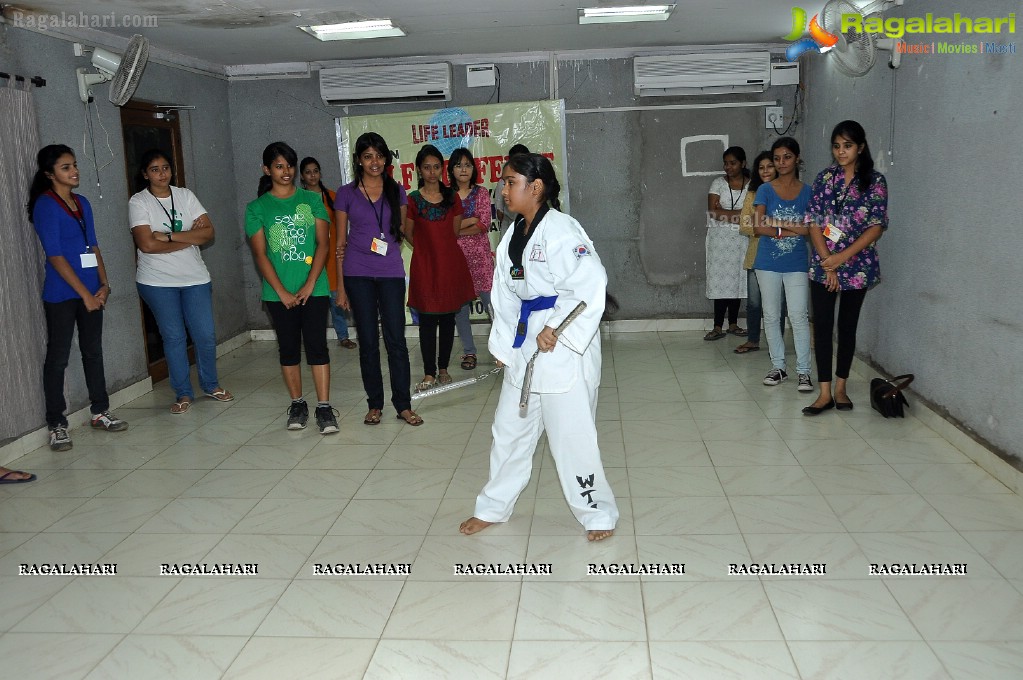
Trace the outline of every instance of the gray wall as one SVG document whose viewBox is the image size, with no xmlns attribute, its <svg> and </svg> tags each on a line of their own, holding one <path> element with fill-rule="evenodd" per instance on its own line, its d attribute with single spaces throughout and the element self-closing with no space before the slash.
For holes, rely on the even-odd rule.
<svg viewBox="0 0 1023 680">
<path fill-rule="evenodd" d="M 88 59 L 73 57 L 71 42 L 6 26 L 6 50 L 0 50 L 0 70 L 29 76 L 40 75 L 48 81 L 46 87 L 33 89 L 39 122 L 41 144 L 64 143 L 76 149 L 81 175 L 80 193 L 89 199 L 94 209 L 97 234 L 114 292 L 104 314 L 104 350 L 108 389 L 112 392 L 147 377 L 144 342 L 135 278 L 134 248 L 128 227 L 127 203 L 130 195 L 126 182 L 119 110 L 107 100 L 108 84 L 94 87 L 98 107 L 89 105 L 95 131 L 103 198 L 97 188 L 97 175 L 91 160 L 92 148 L 81 148 L 86 123 L 84 107 L 78 96 L 75 67 L 88 66 Z M 188 185 L 203 202 L 218 232 L 216 241 L 202 252 L 213 279 L 218 341 L 249 329 L 249 319 L 236 302 L 242 279 L 240 251 L 244 244 L 237 226 L 234 171 L 226 81 L 150 63 L 134 98 L 150 102 L 195 105 L 195 111 L 182 112 L 180 118 Z M 74 347 L 68 371 L 72 410 L 88 404 L 79 356 Z M 26 404 L 32 416 L 26 418 L 26 432 L 43 424 L 43 405 Z M 109 134 L 110 150 L 98 120 Z M 16 323 L 11 319 L 0 319 L 0 323 Z"/>
<path fill-rule="evenodd" d="M 1019 55 L 905 55 L 897 73 L 880 63 L 866 76 L 854 79 L 838 73 L 824 54 L 807 57 L 808 117 L 801 139 L 810 177 L 829 162 L 829 137 L 833 125 L 846 117 L 860 121 L 867 131 L 869 144 L 890 187 L 890 229 L 879 243 L 883 283 L 868 295 L 861 320 L 858 352 L 893 374 L 916 373 L 914 389 L 989 442 L 1017 456 L 1021 454 L 1023 386 L 1018 376 L 1023 375 L 1023 300 L 1015 290 L 1023 279 L 1019 233 L 1023 201 L 1017 185 L 1023 170 L 1023 157 L 1017 150 L 1023 135 L 1023 58 Z M 971 4 L 972 16 L 1002 16 L 1019 9 L 1019 2 L 1004 0 Z M 942 17 L 964 9 L 961 2 L 929 2 L 926 10 Z M 908 3 L 895 16 L 920 16 L 922 9 Z M 976 42 L 969 36 L 948 36 L 948 42 Z M 896 80 L 894 120 L 890 108 L 893 76 Z M 929 42 L 931 36 L 922 39 L 906 36 L 909 43 Z M 890 140 L 894 142 L 894 155 L 887 154 Z M 1009 34 L 1001 42 L 1016 40 Z"/>
</svg>

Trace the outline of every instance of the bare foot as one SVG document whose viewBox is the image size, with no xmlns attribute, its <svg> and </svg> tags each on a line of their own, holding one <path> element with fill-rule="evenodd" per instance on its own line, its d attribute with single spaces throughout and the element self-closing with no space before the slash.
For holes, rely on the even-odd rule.
<svg viewBox="0 0 1023 680">
<path fill-rule="evenodd" d="M 615 530 L 590 530 L 586 532 L 588 541 L 592 542 L 599 541 L 603 540 L 612 536 Z"/>
<path fill-rule="evenodd" d="M 460 524 L 459 531 L 465 535 L 472 535 L 494 524 L 493 522 L 487 522 L 475 517 L 471 517 Z"/>
</svg>

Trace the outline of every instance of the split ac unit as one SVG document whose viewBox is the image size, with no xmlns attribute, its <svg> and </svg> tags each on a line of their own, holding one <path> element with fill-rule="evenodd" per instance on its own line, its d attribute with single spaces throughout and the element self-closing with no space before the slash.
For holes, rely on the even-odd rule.
<svg viewBox="0 0 1023 680">
<path fill-rule="evenodd" d="M 749 92 L 763 92 L 770 81 L 770 52 L 712 52 L 704 53 L 657 56 L 642 56 L 634 58 L 634 93 L 639 96 L 663 96 L 719 94 Z"/>
<path fill-rule="evenodd" d="M 322 100 L 329 105 L 344 105 L 374 103 L 390 103 L 424 101 L 450 101 L 451 79 L 451 68 L 449 63 L 424 63 L 420 64 L 405 64 L 398 66 L 350 66 L 321 69 L 320 74 L 320 90 Z"/>
</svg>

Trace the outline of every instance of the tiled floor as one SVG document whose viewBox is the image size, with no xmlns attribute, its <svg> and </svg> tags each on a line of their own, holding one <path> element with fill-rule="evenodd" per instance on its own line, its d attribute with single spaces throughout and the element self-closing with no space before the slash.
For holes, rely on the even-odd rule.
<svg viewBox="0 0 1023 680">
<path fill-rule="evenodd" d="M 0 486 L 0 676 L 19 680 L 97 678 L 387 679 L 702 678 L 1008 679 L 1023 677 L 1023 501 L 918 420 L 884 421 L 868 408 L 864 378 L 854 376 L 855 411 L 804 418 L 799 409 L 813 398 L 797 393 L 794 380 L 772 389 L 759 384 L 768 367 L 767 353 L 732 355 L 736 339 L 704 343 L 699 332 L 616 334 L 607 338 L 598 422 L 604 460 L 623 514 L 615 537 L 589 545 L 567 509 L 544 445 L 512 521 L 470 538 L 456 533 L 487 475 L 490 426 L 499 380 L 422 401 L 423 428 L 407 427 L 388 410 L 383 425 L 367 427 L 356 352 L 334 349 L 333 402 L 342 414 L 339 436 L 284 430 L 286 402 L 273 343 L 251 343 L 221 359 L 222 382 L 239 397 L 230 405 L 201 400 L 184 416 L 171 416 L 166 384 L 116 412 L 132 424 L 125 434 L 74 429 L 75 449 L 64 454 L 36 450 L 13 464 L 39 473 L 35 484 Z M 258 563 L 258 576 L 159 576 L 160 563 Z M 967 563 L 967 576 L 870 576 L 869 563 Z M 823 577 L 727 575 L 729 563 L 826 563 Z M 551 563 L 550 576 L 455 576 L 455 563 Z M 118 576 L 18 576 L 19 564 L 117 563 Z M 685 563 L 685 573 L 671 576 L 586 576 L 588 564 Z M 411 575 L 315 576 L 313 564 L 412 564 Z"/>
</svg>

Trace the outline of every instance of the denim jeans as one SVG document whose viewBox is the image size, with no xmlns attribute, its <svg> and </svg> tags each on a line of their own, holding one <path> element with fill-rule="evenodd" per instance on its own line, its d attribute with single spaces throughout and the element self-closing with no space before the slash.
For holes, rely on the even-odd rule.
<svg viewBox="0 0 1023 680">
<path fill-rule="evenodd" d="M 345 314 L 345 310 L 337 305 L 337 291 L 331 291 L 330 296 L 331 300 L 330 309 L 331 323 L 336 332 L 337 340 L 349 339 L 348 323 Z"/>
<path fill-rule="evenodd" d="M 81 297 L 55 303 L 43 302 L 47 328 L 47 346 L 43 370 L 43 382 L 47 425 L 51 428 L 69 425 L 65 415 L 66 403 L 64 395 L 65 373 L 68 364 L 74 332 L 77 325 L 82 363 L 91 406 L 91 414 L 97 414 L 109 410 L 109 400 L 106 388 L 102 350 L 102 332 L 103 310 L 88 312 Z"/>
<path fill-rule="evenodd" d="M 793 330 L 794 344 L 796 352 L 796 369 L 798 374 L 809 374 L 811 366 L 810 335 L 808 317 L 809 280 L 806 272 L 796 272 L 786 273 L 756 270 L 762 300 L 764 323 L 772 364 L 775 369 L 786 370 L 784 339 L 779 325 L 783 321 L 782 312 L 783 299 L 787 303 L 788 317 Z"/>
<path fill-rule="evenodd" d="M 472 329 L 470 315 L 471 307 L 475 301 L 471 301 L 465 305 L 456 313 L 455 320 L 457 331 L 462 343 L 464 354 L 477 354 L 477 349 L 472 334 Z M 478 293 L 479 298 L 484 306 L 484 310 L 490 318 L 491 314 L 491 293 L 487 291 Z"/>
<path fill-rule="evenodd" d="M 187 344 L 187 337 L 191 336 L 195 351 L 195 356 L 200 387 L 204 393 L 210 393 L 219 386 L 216 364 L 216 340 L 212 304 L 212 283 L 180 287 L 153 286 L 137 283 L 138 292 L 153 313 L 162 336 L 170 383 L 177 400 L 187 397 L 194 400 L 195 396 L 191 383 Z"/>
<path fill-rule="evenodd" d="M 761 294 L 755 271 L 751 269 L 748 273 L 747 286 L 748 293 L 747 302 L 747 326 L 748 334 L 747 341 L 752 344 L 759 345 L 763 313 Z M 782 338 L 784 335 L 784 321 L 787 314 L 787 306 L 784 297 L 781 302 L 780 327 Z"/>
<path fill-rule="evenodd" d="M 382 331 L 388 362 L 392 404 L 399 413 L 411 407 L 409 354 L 405 337 L 405 279 L 396 277 L 374 277 L 344 276 L 344 284 L 352 309 L 353 318 L 357 332 L 361 373 L 369 409 L 383 409 L 384 393 L 380 358 L 378 317 Z"/>
</svg>

